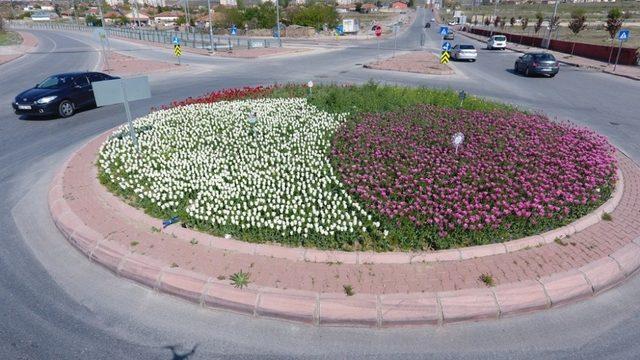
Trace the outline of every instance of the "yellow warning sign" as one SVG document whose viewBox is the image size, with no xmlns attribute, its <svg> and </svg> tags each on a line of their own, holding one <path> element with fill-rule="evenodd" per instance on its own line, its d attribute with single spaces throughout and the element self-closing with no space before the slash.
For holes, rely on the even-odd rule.
<svg viewBox="0 0 640 360">
<path fill-rule="evenodd" d="M 181 56 L 182 52 L 181 51 L 181 46 L 179 45 L 174 45 L 174 55 L 177 57 Z"/>
<path fill-rule="evenodd" d="M 449 62 L 450 58 L 450 55 L 448 51 L 442 51 L 440 58 L 440 60 L 441 64 L 445 64 Z"/>
</svg>

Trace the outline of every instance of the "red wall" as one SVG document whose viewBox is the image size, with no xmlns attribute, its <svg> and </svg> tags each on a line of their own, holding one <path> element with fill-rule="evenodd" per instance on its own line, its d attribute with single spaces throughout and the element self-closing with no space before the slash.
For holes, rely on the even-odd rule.
<svg viewBox="0 0 640 360">
<path fill-rule="evenodd" d="M 573 51 L 574 55 L 602 61 L 608 61 L 611 50 L 610 46 L 595 45 L 576 42 Z M 493 31 L 494 34 L 506 35 L 508 42 L 517 43 L 529 46 L 541 47 L 542 38 L 538 37 L 515 35 Z M 628 65 L 637 65 L 637 49 L 623 47 L 620 54 L 619 64 Z M 574 42 L 557 40 L 551 40 L 549 48 L 551 50 L 571 54 Z M 476 34 L 489 37 L 490 31 L 482 29 L 464 28 L 463 30 Z M 617 46 L 620 42 L 615 42 L 615 47 L 613 52 L 611 61 L 614 61 L 618 51 Z"/>
</svg>

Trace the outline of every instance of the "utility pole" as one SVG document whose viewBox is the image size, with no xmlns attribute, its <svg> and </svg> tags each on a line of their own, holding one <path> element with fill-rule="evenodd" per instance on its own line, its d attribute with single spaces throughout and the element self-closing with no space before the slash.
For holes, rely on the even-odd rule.
<svg viewBox="0 0 640 360">
<path fill-rule="evenodd" d="M 108 36 L 108 31 L 107 31 L 102 8 L 102 1 L 104 0 L 97 0 L 100 16 L 101 21 L 101 25 L 103 29 L 107 46 L 107 53 L 105 57 L 105 64 L 107 68 L 106 71 L 107 69 L 108 72 L 109 68 L 108 58 L 110 50 L 110 44 Z"/>
<path fill-rule="evenodd" d="M 558 5 L 560 1 L 561 0 L 555 0 L 554 12 L 549 22 L 549 27 L 545 41 L 544 47 L 547 49 L 549 48 L 550 44 L 551 33 L 553 29 L 552 28 L 552 24 L 554 21 L 556 17 Z"/>
<path fill-rule="evenodd" d="M 497 15 L 497 8 L 499 1 L 500 0 L 494 0 L 494 9 L 492 22 L 493 20 L 494 22 Z M 495 29 L 495 23 L 494 26 L 493 26 L 490 34 L 490 38 L 493 34 L 493 30 Z"/>
<path fill-rule="evenodd" d="M 282 47 L 281 35 L 280 30 L 280 24 L 279 5 L 279 0 L 273 0 L 275 1 L 276 9 L 276 32 L 279 44 L 279 47 Z"/>
<path fill-rule="evenodd" d="M 212 13 L 211 4 L 210 0 L 207 0 L 208 8 L 209 29 L 209 34 L 210 46 L 209 53 L 212 53 L 213 51 L 213 40 L 212 21 Z"/>
<path fill-rule="evenodd" d="M 133 0 L 135 10 L 134 15 L 135 17 L 134 22 L 134 24 L 137 19 L 137 23 L 139 39 L 142 40 L 142 32 L 141 28 L 140 15 L 138 7 L 138 0 Z"/>
</svg>

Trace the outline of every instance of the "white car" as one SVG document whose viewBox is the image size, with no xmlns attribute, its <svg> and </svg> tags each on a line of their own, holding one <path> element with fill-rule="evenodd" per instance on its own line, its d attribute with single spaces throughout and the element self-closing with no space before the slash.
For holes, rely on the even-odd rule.
<svg viewBox="0 0 640 360">
<path fill-rule="evenodd" d="M 457 22 L 455 21 L 451 21 L 447 24 L 450 26 L 458 25 L 457 24 Z"/>
<path fill-rule="evenodd" d="M 461 44 L 456 44 L 451 50 L 451 57 L 455 60 L 467 60 L 475 62 L 477 58 L 477 51 L 473 45 Z"/>
<path fill-rule="evenodd" d="M 507 41 L 506 36 L 502 35 L 492 35 L 487 41 L 487 49 L 491 50 L 494 49 L 499 49 L 503 50 L 506 49 Z"/>
</svg>

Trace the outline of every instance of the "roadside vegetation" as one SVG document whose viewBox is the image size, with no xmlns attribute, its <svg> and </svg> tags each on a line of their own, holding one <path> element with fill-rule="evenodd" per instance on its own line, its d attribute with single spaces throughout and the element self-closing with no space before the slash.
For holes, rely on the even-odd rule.
<svg viewBox="0 0 640 360">
<path fill-rule="evenodd" d="M 559 26 L 553 26 L 552 39 L 580 42 L 601 45 L 611 45 L 611 25 L 619 25 L 614 33 L 613 38 L 621 27 L 630 29 L 632 34 L 640 34 L 640 3 L 636 1 L 622 1 L 614 4 L 606 3 L 581 3 L 577 4 L 561 3 L 558 7 L 557 19 L 550 19 L 554 8 L 554 4 L 522 4 L 518 5 L 504 4 L 498 4 L 496 15 L 502 19 L 514 19 L 513 23 L 508 23 L 504 26 L 496 25 L 495 27 L 512 34 L 536 36 L 541 36 L 545 34 L 547 23 L 556 21 Z M 493 22 L 494 6 L 483 5 L 476 7 L 459 7 L 467 16 L 469 22 L 475 26 Z M 623 45 L 626 47 L 640 47 L 640 37 L 633 36 Z M 528 26 L 533 22 L 533 26 Z"/>
<path fill-rule="evenodd" d="M 0 15 L 0 46 L 12 45 L 16 45 L 22 43 L 22 38 L 18 33 L 9 31 L 6 29 L 4 20 Z"/>
</svg>

